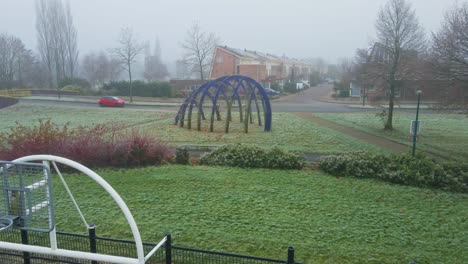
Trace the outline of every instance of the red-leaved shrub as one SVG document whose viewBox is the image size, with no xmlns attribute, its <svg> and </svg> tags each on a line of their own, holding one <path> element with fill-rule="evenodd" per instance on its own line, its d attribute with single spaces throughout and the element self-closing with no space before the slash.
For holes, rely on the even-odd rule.
<svg viewBox="0 0 468 264">
<path fill-rule="evenodd" d="M 17 158 L 29 155 L 43 154 L 56 155 L 70 159 L 90 167 L 122 167 L 139 166 L 158 165 L 162 163 L 171 161 L 174 156 L 174 150 L 166 145 L 162 143 L 158 139 L 141 134 L 135 130 L 128 131 L 123 125 L 98 125 L 91 128 L 81 127 L 70 129 L 67 125 L 60 127 L 49 120 L 40 120 L 38 126 L 28 127 L 18 124 L 8 132 L 0 133 L 0 160 L 13 160 Z"/>
</svg>

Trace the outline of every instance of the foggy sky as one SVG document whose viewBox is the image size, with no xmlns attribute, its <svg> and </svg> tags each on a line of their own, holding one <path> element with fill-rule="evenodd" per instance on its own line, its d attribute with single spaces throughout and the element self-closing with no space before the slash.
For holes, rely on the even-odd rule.
<svg viewBox="0 0 468 264">
<path fill-rule="evenodd" d="M 180 44 L 184 39 L 187 29 L 197 22 L 203 30 L 213 32 L 220 37 L 222 44 L 237 48 L 255 50 L 297 58 L 321 57 L 332 63 L 342 57 L 353 57 L 356 49 L 366 47 L 375 39 L 375 20 L 379 9 L 387 0 L 170 0 L 71 0 L 71 5 L 74 21 L 78 34 L 78 45 L 81 55 L 91 51 L 107 50 L 116 46 L 116 42 L 120 29 L 125 26 L 131 26 L 141 41 L 150 41 L 153 46 L 155 39 L 159 38 L 163 60 L 171 63 L 182 55 Z M 0 33 L 9 33 L 21 38 L 28 48 L 36 51 L 35 9 L 33 0 L 0 0 Z M 445 13 L 457 0 L 411 0 L 421 24 L 426 30 L 427 34 L 438 29 Z"/>
</svg>

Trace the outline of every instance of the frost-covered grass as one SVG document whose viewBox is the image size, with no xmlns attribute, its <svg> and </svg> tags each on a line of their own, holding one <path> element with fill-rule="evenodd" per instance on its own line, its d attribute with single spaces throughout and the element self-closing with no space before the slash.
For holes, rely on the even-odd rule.
<svg viewBox="0 0 468 264">
<path fill-rule="evenodd" d="M 13 127 L 17 121 L 24 125 L 30 125 L 37 124 L 38 119 L 50 118 L 56 124 L 63 125 L 69 122 L 71 127 L 78 126 L 93 126 L 97 124 L 122 123 L 131 128 L 135 128 L 146 134 L 155 136 L 170 144 L 179 145 L 183 144 L 214 145 L 233 143 L 247 143 L 259 145 L 265 147 L 277 147 L 287 150 L 293 150 L 320 153 L 334 153 L 364 150 L 376 152 L 386 152 L 383 149 L 305 120 L 289 113 L 273 113 L 272 132 L 263 132 L 263 128 L 255 124 L 250 125 L 248 134 L 243 133 L 243 124 L 239 122 L 238 114 L 233 114 L 233 122 L 231 122 L 229 135 L 224 133 L 224 115 L 222 121 L 215 121 L 215 133 L 209 133 L 209 120 L 203 121 L 202 131 L 196 131 L 196 114 L 192 121 L 192 131 L 174 125 L 175 112 L 160 112 L 152 110 L 143 110 L 108 108 L 92 108 L 36 105 L 30 104 L 18 104 L 18 105 L 1 110 L 0 121 L 0 132 L 4 132 Z M 257 120 L 255 115 L 253 120 Z"/>
<path fill-rule="evenodd" d="M 468 263 L 468 221 L 468 195 L 457 194 L 390 184 L 371 180 L 333 177 L 317 171 L 295 171 L 171 165 L 125 170 L 96 170 L 100 175 L 112 185 L 127 203 L 134 216 L 144 240 L 157 242 L 162 238 L 165 232 L 172 232 L 175 245 L 285 259 L 287 246 L 293 245 L 296 250 L 296 260 L 305 263 L 410 263 Z M 77 175 L 64 175 L 89 223 L 96 223 L 98 235 L 120 238 L 131 238 L 130 230 L 118 208 L 101 188 L 86 177 Z M 58 230 L 80 232 L 87 232 L 64 189 L 57 180 L 54 188 Z"/>
<path fill-rule="evenodd" d="M 468 160 L 468 116 L 459 114 L 429 114 L 421 113 L 419 117 L 421 121 L 421 127 L 419 139 L 417 143 L 418 148 L 441 156 L 447 159 Z M 383 131 L 383 122 L 373 113 L 349 113 L 345 114 L 327 113 L 316 114 L 318 117 L 340 124 L 352 127 L 375 135 L 384 137 L 392 140 L 411 145 L 413 143 L 408 139 L 410 122 L 415 119 L 415 114 L 404 113 L 396 112 L 394 118 L 394 131 Z"/>
</svg>

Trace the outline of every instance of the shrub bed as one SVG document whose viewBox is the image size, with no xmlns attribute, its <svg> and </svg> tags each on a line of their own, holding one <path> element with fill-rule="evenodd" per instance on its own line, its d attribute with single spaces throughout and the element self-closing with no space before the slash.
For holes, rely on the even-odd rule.
<svg viewBox="0 0 468 264">
<path fill-rule="evenodd" d="M 18 124 L 8 132 L 0 133 L 0 160 L 11 160 L 28 155 L 45 154 L 61 156 L 78 162 L 90 167 L 123 167 L 155 165 L 170 161 L 173 157 L 174 153 L 173 149 L 162 143 L 157 139 L 139 134 L 136 130 L 128 131 L 122 126 L 116 125 L 98 125 L 92 128 L 80 127 L 73 129 L 69 129 L 67 125 L 60 127 L 49 120 L 40 120 L 38 126 L 28 127 Z"/>
<path fill-rule="evenodd" d="M 206 155 L 201 158 L 200 164 L 205 165 L 224 166 L 248 168 L 259 168 L 282 169 L 302 169 L 305 165 L 305 160 L 303 156 L 298 154 L 281 150 L 277 148 L 270 149 L 265 149 L 255 146 L 239 144 L 234 144 L 232 145 L 225 145 Z"/>
<path fill-rule="evenodd" d="M 322 159 L 319 164 L 322 170 L 332 175 L 339 176 L 349 176 L 359 178 L 374 178 L 398 184 L 422 187 L 427 187 L 441 189 L 449 191 L 468 193 L 468 163 L 452 163 L 450 162 L 438 163 L 422 155 L 418 155 L 414 157 L 407 155 L 393 155 L 389 156 L 366 153 L 353 153 L 326 157 Z"/>
</svg>

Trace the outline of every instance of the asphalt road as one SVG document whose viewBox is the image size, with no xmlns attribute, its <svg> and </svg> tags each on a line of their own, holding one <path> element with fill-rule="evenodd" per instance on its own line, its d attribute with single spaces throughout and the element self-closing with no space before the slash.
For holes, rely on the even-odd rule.
<svg viewBox="0 0 468 264">
<path fill-rule="evenodd" d="M 326 98 L 332 89 L 332 86 L 327 84 L 324 84 L 308 89 L 298 94 L 294 94 L 282 97 L 278 99 L 272 100 L 271 104 L 273 112 L 306 112 L 323 113 L 328 112 L 335 113 L 358 112 L 378 112 L 382 110 L 378 108 L 362 108 L 350 107 L 349 104 L 335 103 L 331 103 L 320 101 L 322 98 Z M 52 105 L 74 106 L 83 107 L 100 107 L 97 103 L 91 102 L 60 101 L 52 98 L 49 100 L 29 98 L 22 98 L 19 102 L 35 103 L 33 104 Z M 133 105 L 127 104 L 124 109 L 138 109 L 173 111 L 177 111 L 179 106 L 140 105 Z M 395 109 L 395 111 L 415 112 L 415 110 L 402 109 Z M 429 110 L 424 110 L 424 112 L 432 112 Z"/>
</svg>

